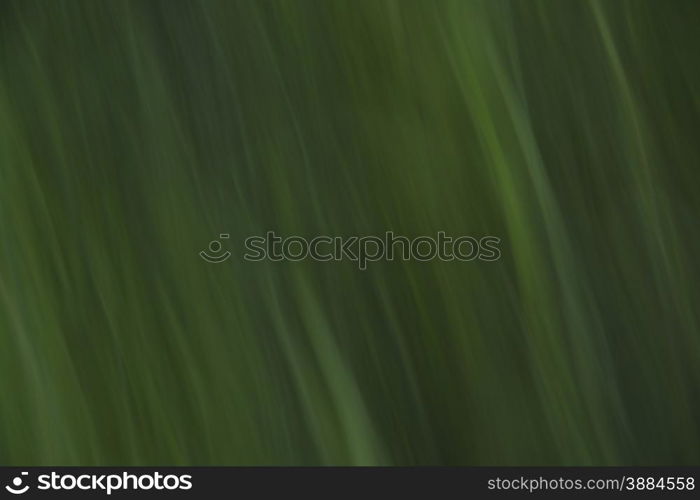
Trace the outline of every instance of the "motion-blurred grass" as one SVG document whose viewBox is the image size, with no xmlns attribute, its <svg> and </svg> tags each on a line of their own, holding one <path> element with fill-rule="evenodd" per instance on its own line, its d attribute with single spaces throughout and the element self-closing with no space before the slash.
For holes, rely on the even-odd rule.
<svg viewBox="0 0 700 500">
<path fill-rule="evenodd" d="M 698 229 L 700 174 L 700 3 L 695 0 L 516 0 L 36 1 L 27 0 L 0 4 L 0 464 L 700 464 L 700 235 Z M 502 237 L 503 260 L 493 263 L 378 261 L 362 272 L 351 262 L 250 263 L 242 260 L 242 239 L 269 230 L 285 235 L 422 234 L 492 234 Z M 205 263 L 197 253 L 224 231 L 234 257 L 219 265 Z"/>
</svg>

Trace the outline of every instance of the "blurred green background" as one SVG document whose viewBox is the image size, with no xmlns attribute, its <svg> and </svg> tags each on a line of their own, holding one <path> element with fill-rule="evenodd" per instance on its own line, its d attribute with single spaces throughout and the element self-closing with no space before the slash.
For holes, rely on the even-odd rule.
<svg viewBox="0 0 700 500">
<path fill-rule="evenodd" d="M 700 3 L 696 0 L 521 0 L 21 1 L 0 4 L 0 464 L 143 464 L 700 464 L 700 235 L 698 231 L 700 172 Z M 451 234 L 500 235 L 503 258 L 497 262 L 375 262 L 364 272 L 351 262 L 244 262 L 243 238 L 272 230 L 282 235 Z M 232 258 L 221 264 L 204 263 L 197 253 L 226 231 Z"/>
</svg>

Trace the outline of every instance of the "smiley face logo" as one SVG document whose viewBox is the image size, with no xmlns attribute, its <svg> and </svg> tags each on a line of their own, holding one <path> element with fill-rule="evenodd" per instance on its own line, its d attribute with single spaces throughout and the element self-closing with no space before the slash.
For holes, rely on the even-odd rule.
<svg viewBox="0 0 700 500">
<path fill-rule="evenodd" d="M 21 472 L 21 475 L 13 478 L 11 485 L 6 485 L 5 487 L 7 491 L 13 494 L 18 495 L 22 494 L 28 491 L 29 485 L 22 487 L 23 481 L 22 476 L 27 476 L 29 472 Z"/>
<path fill-rule="evenodd" d="M 200 257 L 206 261 L 212 263 L 220 263 L 225 261 L 231 256 L 231 252 L 227 251 L 228 250 L 222 252 L 222 243 L 218 240 L 214 240 L 209 243 L 208 250 L 204 250 L 199 252 Z M 229 239 L 229 234 L 223 233 L 219 235 L 219 239 Z"/>
</svg>

